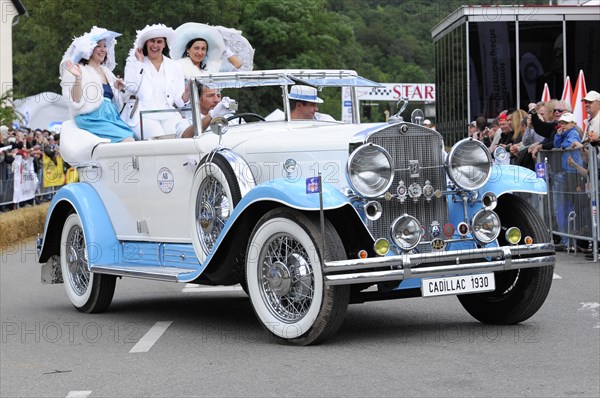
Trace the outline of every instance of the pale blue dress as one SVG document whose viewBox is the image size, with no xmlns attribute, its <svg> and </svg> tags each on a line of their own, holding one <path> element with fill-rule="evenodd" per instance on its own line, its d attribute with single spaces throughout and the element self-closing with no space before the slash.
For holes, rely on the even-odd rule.
<svg viewBox="0 0 600 398">
<path fill-rule="evenodd" d="M 123 121 L 120 116 L 116 107 L 112 101 L 113 95 L 111 87 L 107 84 L 103 84 L 104 97 L 101 106 L 96 110 L 90 113 L 77 115 L 74 119 L 78 128 L 84 129 L 102 138 L 108 138 L 114 143 L 119 142 L 128 137 L 133 137 L 133 131 Z"/>
</svg>

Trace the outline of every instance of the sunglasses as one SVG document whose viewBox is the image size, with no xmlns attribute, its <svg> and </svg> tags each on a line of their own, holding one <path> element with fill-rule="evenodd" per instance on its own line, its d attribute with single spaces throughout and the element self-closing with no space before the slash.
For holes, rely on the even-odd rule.
<svg viewBox="0 0 600 398">
<path fill-rule="evenodd" d="M 554 109 L 554 112 L 565 112 L 565 110 L 563 109 Z"/>
</svg>

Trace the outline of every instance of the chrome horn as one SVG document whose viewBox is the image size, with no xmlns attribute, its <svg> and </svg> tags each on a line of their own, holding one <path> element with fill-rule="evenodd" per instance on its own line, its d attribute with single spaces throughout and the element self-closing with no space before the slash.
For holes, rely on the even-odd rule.
<svg viewBox="0 0 600 398">
<path fill-rule="evenodd" d="M 375 201 L 370 201 L 364 205 L 365 214 L 368 220 L 373 221 L 374 221 L 378 220 L 381 216 L 383 211 L 382 206 L 379 202 Z"/>
<path fill-rule="evenodd" d="M 484 209 L 492 211 L 497 205 L 497 197 L 494 193 L 490 192 L 485 192 L 487 193 L 484 193 L 481 199 L 482 204 L 484 208 Z"/>
</svg>

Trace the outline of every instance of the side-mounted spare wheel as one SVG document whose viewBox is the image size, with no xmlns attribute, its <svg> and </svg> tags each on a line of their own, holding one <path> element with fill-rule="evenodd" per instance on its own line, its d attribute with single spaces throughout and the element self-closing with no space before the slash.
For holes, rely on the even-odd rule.
<svg viewBox="0 0 600 398">
<path fill-rule="evenodd" d="M 248 246 L 246 262 L 246 276 L 250 298 L 255 312 L 264 327 L 280 341 L 301 345 L 315 344 L 323 340 L 338 330 L 344 320 L 349 300 L 350 287 L 346 286 L 325 286 L 322 268 L 324 260 L 344 260 L 346 256 L 342 242 L 333 226 L 327 220 L 325 231 L 326 238 L 324 252 L 322 252 L 322 236 L 318 216 L 308 216 L 298 211 L 287 208 L 276 208 L 265 214 L 259 221 L 253 231 Z"/>
<path fill-rule="evenodd" d="M 202 262 L 212 249 L 216 242 L 225 224 L 241 198 L 240 188 L 235 175 L 229 163 L 218 153 L 211 153 L 203 158 L 198 168 L 192 189 L 196 196 L 193 201 L 194 209 L 194 215 L 192 235 L 193 241 Z"/>
<path fill-rule="evenodd" d="M 551 287 L 554 267 L 546 266 L 542 267 L 495 272 L 496 290 L 492 292 L 473 294 L 459 295 L 458 298 L 465 309 L 475 318 L 483 323 L 494 324 L 514 324 L 525 321 L 536 313 L 544 302 Z M 550 239 L 547 228 L 535 209 L 526 200 L 511 194 L 502 195 L 495 210 L 499 215 L 503 228 L 518 227 L 521 231 L 523 237 L 530 235 L 535 243 L 549 242 Z M 502 233 L 498 240 L 501 246 L 509 245 Z"/>
<path fill-rule="evenodd" d="M 85 238 L 81 221 L 77 213 L 71 213 L 66 219 L 62 229 L 60 251 L 60 260 L 62 276 L 68 297 L 78 311 L 89 313 L 95 313 L 104 312 L 109 306 L 113 297 L 116 281 L 116 277 L 112 275 L 94 274 L 89 271 L 88 254 Z"/>
</svg>

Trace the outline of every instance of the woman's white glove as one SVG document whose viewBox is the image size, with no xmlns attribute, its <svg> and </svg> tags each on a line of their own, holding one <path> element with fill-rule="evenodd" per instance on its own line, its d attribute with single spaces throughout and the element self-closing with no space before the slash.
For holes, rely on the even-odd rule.
<svg viewBox="0 0 600 398">
<path fill-rule="evenodd" d="M 228 47 L 225 47 L 223 54 L 223 57 L 227 59 L 236 54 Z"/>
<path fill-rule="evenodd" d="M 211 118 L 222 117 L 228 114 L 234 113 L 235 111 L 231 105 L 235 102 L 228 97 L 224 97 L 219 104 L 216 105 L 213 109 L 209 111 L 209 116 L 210 114 Z"/>
</svg>

